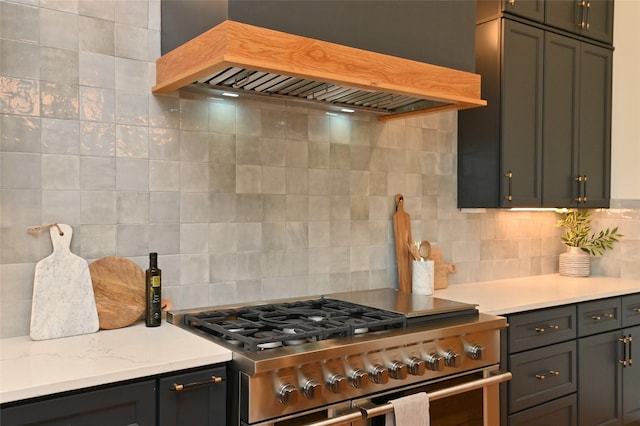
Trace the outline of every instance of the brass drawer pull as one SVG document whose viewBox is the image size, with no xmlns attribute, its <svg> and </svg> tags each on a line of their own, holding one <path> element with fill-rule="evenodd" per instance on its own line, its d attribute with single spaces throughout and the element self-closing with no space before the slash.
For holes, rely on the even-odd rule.
<svg viewBox="0 0 640 426">
<path fill-rule="evenodd" d="M 551 324 L 546 327 L 547 328 L 542 327 L 536 328 L 536 332 L 541 333 L 543 333 L 547 331 L 553 331 L 561 329 L 559 325 Z"/>
<path fill-rule="evenodd" d="M 615 315 L 610 313 L 607 313 L 599 315 L 594 315 L 590 318 L 596 321 L 598 321 L 604 319 L 612 319 L 616 316 Z"/>
<path fill-rule="evenodd" d="M 634 311 L 632 312 L 639 313 L 640 313 L 640 307 L 639 308 L 635 308 L 631 309 Z"/>
<path fill-rule="evenodd" d="M 551 331 L 555 331 L 560 329 L 560 326 L 558 325 L 551 324 L 546 327 L 536 327 L 535 330 L 538 333 L 543 333 L 549 330 Z"/>
<path fill-rule="evenodd" d="M 535 377 L 539 380 L 543 380 L 547 378 L 548 377 L 553 377 L 561 375 L 559 371 L 551 370 L 548 373 L 544 374 L 536 374 Z"/>
<path fill-rule="evenodd" d="M 185 384 L 173 384 L 170 388 L 171 391 L 179 392 L 190 388 L 220 383 L 223 381 L 223 377 L 213 376 L 210 379 L 202 381 L 189 383 Z"/>
</svg>

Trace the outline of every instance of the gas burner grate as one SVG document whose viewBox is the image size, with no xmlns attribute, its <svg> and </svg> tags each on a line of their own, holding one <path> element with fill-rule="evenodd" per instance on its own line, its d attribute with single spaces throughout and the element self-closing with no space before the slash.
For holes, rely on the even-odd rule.
<svg viewBox="0 0 640 426">
<path fill-rule="evenodd" d="M 185 316 L 185 324 L 219 338 L 229 343 L 253 352 L 276 347 L 302 344 L 310 342 L 354 335 L 394 328 L 406 327 L 406 319 L 404 315 L 343 301 L 322 298 L 312 300 L 244 307 L 226 310 L 202 312 Z"/>
</svg>

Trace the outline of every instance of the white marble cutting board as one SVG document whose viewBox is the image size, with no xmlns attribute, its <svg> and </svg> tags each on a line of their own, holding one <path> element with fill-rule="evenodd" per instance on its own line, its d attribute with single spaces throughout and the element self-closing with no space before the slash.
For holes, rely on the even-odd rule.
<svg viewBox="0 0 640 426">
<path fill-rule="evenodd" d="M 62 234 L 61 236 L 57 226 L 50 226 L 50 232 L 53 248 L 53 253 L 36 264 L 34 282 L 30 331 L 30 335 L 33 340 L 43 340 L 96 332 L 99 328 L 99 322 L 90 273 L 86 260 L 74 254 L 69 250 L 73 231 L 69 225 L 59 224 Z"/>
</svg>

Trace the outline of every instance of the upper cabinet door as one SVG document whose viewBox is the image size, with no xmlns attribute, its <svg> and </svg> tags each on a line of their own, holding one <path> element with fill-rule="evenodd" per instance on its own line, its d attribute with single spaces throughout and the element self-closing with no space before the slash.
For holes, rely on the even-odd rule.
<svg viewBox="0 0 640 426">
<path fill-rule="evenodd" d="M 544 111 L 543 154 L 543 206 L 549 207 L 570 206 L 575 205 L 579 190 L 579 184 L 576 180 L 577 172 L 579 133 L 578 129 L 579 109 L 580 58 L 581 42 L 575 39 L 548 32 L 545 36 L 544 95 L 545 106 Z"/>
<path fill-rule="evenodd" d="M 545 20 L 546 24 L 574 33 L 590 38 L 610 44 L 613 42 L 613 12 L 614 4 L 613 0 L 554 0 L 546 2 L 545 13 Z"/>
<path fill-rule="evenodd" d="M 502 147 L 501 169 L 502 179 L 501 191 L 503 207 L 517 206 L 522 207 L 540 206 L 541 202 L 542 126 L 544 30 L 508 20 L 503 20 L 504 28 L 502 67 L 502 115 L 501 119 Z"/>
<path fill-rule="evenodd" d="M 545 37 L 543 163 L 543 207 L 609 207 L 610 179 L 611 86 L 611 50 L 547 31 Z"/>
<path fill-rule="evenodd" d="M 582 184 L 582 195 L 584 199 L 579 205 L 586 208 L 593 207 L 609 207 L 610 189 L 610 151 L 611 147 L 612 51 L 586 43 L 582 43 L 581 51 L 580 84 L 580 124 L 578 173 L 584 180 Z"/>
</svg>

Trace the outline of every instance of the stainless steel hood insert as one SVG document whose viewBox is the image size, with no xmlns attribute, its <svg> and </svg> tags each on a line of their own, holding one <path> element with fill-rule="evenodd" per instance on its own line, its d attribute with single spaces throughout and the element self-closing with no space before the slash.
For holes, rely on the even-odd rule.
<svg viewBox="0 0 640 426">
<path fill-rule="evenodd" d="M 447 110 L 456 110 L 483 106 L 487 103 L 480 98 L 480 75 L 289 34 L 228 20 L 162 56 L 156 62 L 156 84 L 151 91 L 155 93 L 166 93 L 188 87 L 199 90 L 238 91 L 256 94 L 323 103 L 335 106 L 364 109 L 380 113 L 382 119 Z"/>
</svg>

